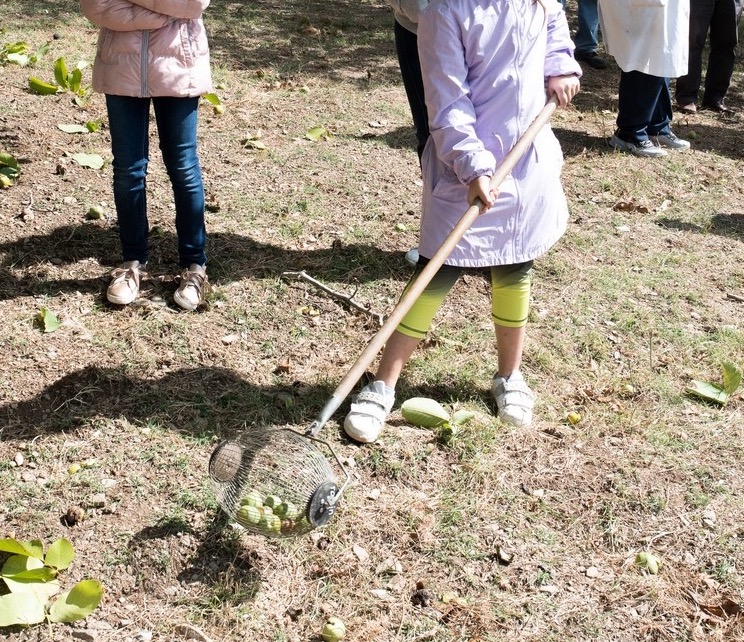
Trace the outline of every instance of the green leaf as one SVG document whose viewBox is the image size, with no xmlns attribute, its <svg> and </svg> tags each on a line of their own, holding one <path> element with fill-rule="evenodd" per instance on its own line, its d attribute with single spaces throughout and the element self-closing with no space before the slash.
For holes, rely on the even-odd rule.
<svg viewBox="0 0 744 642">
<path fill-rule="evenodd" d="M 103 158 L 97 154 L 92 154 L 78 153 L 72 155 L 71 158 L 80 165 L 84 167 L 88 167 L 94 169 L 101 169 L 104 164 Z"/>
<path fill-rule="evenodd" d="M 41 45 L 37 51 L 32 57 L 33 62 L 36 62 L 40 58 L 47 54 L 50 49 L 50 42 L 47 42 Z"/>
<path fill-rule="evenodd" d="M 28 83 L 32 92 L 43 95 L 49 95 L 56 94 L 60 89 L 58 85 L 56 84 L 47 83 L 36 77 L 29 77 Z"/>
<path fill-rule="evenodd" d="M 733 395 L 740 386 L 742 378 L 742 373 L 736 365 L 730 362 L 725 362 L 722 364 L 723 372 L 723 388 L 728 395 Z"/>
<path fill-rule="evenodd" d="M 320 126 L 309 128 L 305 134 L 305 138 L 316 142 L 322 139 L 327 139 L 331 137 L 331 135 L 324 127 Z"/>
<path fill-rule="evenodd" d="M 13 179 L 17 177 L 19 173 L 19 170 L 15 168 L 6 166 L 0 166 L 0 174 L 1 174 L 10 178 Z"/>
<path fill-rule="evenodd" d="M 26 626 L 43 622 L 45 618 L 44 604 L 32 593 L 12 593 L 0 596 L 0 627 L 22 625 Z"/>
<path fill-rule="evenodd" d="M 475 416 L 475 412 L 464 410 L 459 410 L 454 413 L 451 422 L 455 425 L 461 425 L 468 422 Z"/>
<path fill-rule="evenodd" d="M 80 68 L 76 68 L 68 75 L 68 84 L 69 88 L 73 93 L 78 94 L 80 91 L 82 83 L 82 71 Z"/>
<path fill-rule="evenodd" d="M 10 153 L 4 152 L 0 152 L 0 165 L 2 165 L 17 169 L 19 168 L 18 161 Z"/>
<path fill-rule="evenodd" d="M 42 603 L 46 603 L 49 598 L 59 592 L 59 581 L 53 577 L 55 573 L 51 568 L 45 567 L 40 559 L 33 557 L 27 557 L 23 555 L 12 555 L 3 566 L 1 575 L 8 589 L 13 593 L 30 593 L 36 596 Z"/>
<path fill-rule="evenodd" d="M 101 127 L 101 126 L 100 122 L 94 121 L 87 121 L 85 124 L 86 129 L 91 133 L 94 133 L 99 131 Z"/>
<path fill-rule="evenodd" d="M 45 307 L 42 307 L 35 317 L 36 326 L 45 333 L 50 333 L 55 331 L 61 327 L 61 323 L 56 315 Z"/>
<path fill-rule="evenodd" d="M 52 604 L 49 614 L 49 620 L 53 622 L 73 622 L 87 617 L 100 603 L 104 593 L 102 585 L 97 580 L 83 580 L 74 586 L 71 590 L 64 593 Z"/>
<path fill-rule="evenodd" d="M 43 548 L 38 539 L 31 542 L 20 541 L 12 538 L 8 538 L 0 540 L 0 551 L 34 558 L 39 560 L 43 560 Z"/>
<path fill-rule="evenodd" d="M 75 133 L 83 133 L 85 134 L 90 133 L 89 129 L 85 126 L 76 124 L 58 124 L 57 127 L 64 132 L 72 134 Z"/>
<path fill-rule="evenodd" d="M 69 540 L 62 538 L 52 543 L 48 549 L 44 560 L 44 564 L 57 570 L 63 570 L 69 567 L 75 557 L 73 545 Z"/>
<path fill-rule="evenodd" d="M 406 400 L 401 407 L 401 412 L 404 419 L 413 425 L 428 428 L 436 428 L 450 422 L 450 416 L 443 406 L 431 398 L 416 397 Z"/>
<path fill-rule="evenodd" d="M 211 104 L 216 106 L 221 104 L 221 101 L 217 94 L 213 93 L 208 93 L 203 95 L 204 99 Z"/>
<path fill-rule="evenodd" d="M 60 87 L 64 88 L 68 88 L 68 70 L 64 58 L 60 57 L 55 61 L 54 66 L 54 72 L 55 80 Z"/>
<path fill-rule="evenodd" d="M 717 385 L 702 381 L 696 380 L 692 380 L 691 385 L 685 390 L 688 394 L 702 398 L 708 401 L 722 405 L 725 405 L 728 401 L 729 395 L 724 389 Z"/>
</svg>

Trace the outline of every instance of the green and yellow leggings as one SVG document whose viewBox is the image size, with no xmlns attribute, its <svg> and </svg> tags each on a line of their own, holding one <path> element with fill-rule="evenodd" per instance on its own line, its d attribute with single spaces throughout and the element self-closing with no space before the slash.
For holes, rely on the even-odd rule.
<svg viewBox="0 0 744 642">
<path fill-rule="evenodd" d="M 492 319 L 496 325 L 508 327 L 521 327 L 527 324 L 531 286 L 533 261 L 518 264 L 491 267 L 492 309 Z M 447 295 L 460 276 L 467 268 L 447 265 L 443 265 L 437 272 L 396 329 L 401 333 L 415 339 L 423 339 L 428 331 L 435 316 Z M 406 291 L 418 276 L 425 264 L 420 262 L 407 286 Z"/>
</svg>

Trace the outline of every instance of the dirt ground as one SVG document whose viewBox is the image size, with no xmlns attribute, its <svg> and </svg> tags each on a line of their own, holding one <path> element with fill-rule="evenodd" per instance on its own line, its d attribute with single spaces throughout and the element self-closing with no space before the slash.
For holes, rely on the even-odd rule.
<svg viewBox="0 0 744 642">
<path fill-rule="evenodd" d="M 402 255 L 417 242 L 420 185 L 413 133 L 392 44 L 391 16 L 384 3 L 341 4 L 215 3 L 208 11 L 216 91 L 226 110 L 219 116 L 205 100 L 200 109 L 200 151 L 208 203 L 210 301 L 198 314 L 182 313 L 174 304 L 176 243 L 171 192 L 153 137 L 148 186 L 153 274 L 137 304 L 119 310 L 104 300 L 109 271 L 119 262 L 105 106 L 100 95 L 78 107 L 69 91 L 45 97 L 27 91 L 30 74 L 50 81 L 55 58 L 92 61 L 96 33 L 69 0 L 23 3 L 5 0 L 0 45 L 23 40 L 34 49 L 49 40 L 51 51 L 32 67 L 0 64 L 0 149 L 19 159 L 21 173 L 15 185 L 0 192 L 0 535 L 29 540 L 71 539 L 78 556 L 61 583 L 92 577 L 104 583 L 104 603 L 82 623 L 7 630 L 12 640 L 139 640 L 317 640 L 326 617 L 339 616 L 353 641 L 743 641 L 742 524 L 744 404 L 738 392 L 724 409 L 690 399 L 683 391 L 692 379 L 718 380 L 723 359 L 744 366 L 744 203 L 741 116 L 675 115 L 675 132 L 692 141 L 693 151 L 656 162 L 612 153 L 605 143 L 614 126 L 618 69 L 585 70 L 580 96 L 551 121 L 567 158 L 563 172 L 572 221 L 561 244 L 537 266 L 525 370 L 540 398 L 533 427 L 511 430 L 494 419 L 488 391 L 494 361 L 486 279 L 471 274 L 452 292 L 423 350 L 401 382 L 397 400 L 422 395 L 477 414 L 453 443 L 443 444 L 432 431 L 408 425 L 396 410 L 380 443 L 362 448 L 344 438 L 337 413 L 322 433 L 350 473 L 351 483 L 330 526 L 298 539 L 268 539 L 239 531 L 219 509 L 206 471 L 210 453 L 219 440 L 259 426 L 308 426 L 396 302 L 411 272 Z M 288 274 L 302 271 L 359 304 L 367 314 Z M 658 576 L 642 572 L 633 561 L 639 550 L 653 550 L 664 562 Z M 741 69 L 738 64 L 727 103 L 744 110 Z M 72 156 L 95 153 L 108 162 L 100 169 L 83 168 Z M 101 123 L 100 132 L 65 134 L 57 125 Z M 59 318 L 60 329 L 45 333 L 38 320 L 44 309 Z M 104 208 L 101 220 L 86 217 L 92 204 Z M 324 128 L 319 141 L 306 135 L 313 127 Z"/>
</svg>

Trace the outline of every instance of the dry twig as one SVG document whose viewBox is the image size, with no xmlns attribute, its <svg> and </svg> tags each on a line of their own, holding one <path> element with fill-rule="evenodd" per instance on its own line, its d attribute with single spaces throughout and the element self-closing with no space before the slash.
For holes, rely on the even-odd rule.
<svg viewBox="0 0 744 642">
<path fill-rule="evenodd" d="M 377 313 L 370 310 L 353 300 L 356 290 L 350 295 L 346 295 L 330 288 L 321 283 L 303 271 L 284 271 L 281 276 L 288 279 L 291 278 L 308 282 L 324 292 L 350 306 L 372 317 L 381 326 L 384 321 L 384 315 Z"/>
</svg>

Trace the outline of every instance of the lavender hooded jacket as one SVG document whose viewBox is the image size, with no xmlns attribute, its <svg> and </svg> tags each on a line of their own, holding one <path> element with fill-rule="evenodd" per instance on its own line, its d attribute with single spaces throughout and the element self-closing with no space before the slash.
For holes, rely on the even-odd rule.
<svg viewBox="0 0 744 642">
<path fill-rule="evenodd" d="M 480 175 L 491 174 L 546 103 L 545 80 L 550 76 L 581 74 L 580 67 L 573 57 L 573 47 L 565 15 L 558 0 L 456 0 L 435 0 L 421 12 L 418 24 L 418 43 L 431 133 L 422 160 L 424 183 L 419 250 L 422 256 L 431 257 L 468 207 L 467 199 L 468 183 Z M 564 157 L 550 126 L 545 127 L 502 185 L 495 206 L 479 217 L 445 262 L 466 267 L 516 264 L 533 259 L 545 253 L 564 233 L 568 217 L 567 204 L 559 177 Z"/>
<path fill-rule="evenodd" d="M 84 15 L 100 29 L 92 80 L 94 90 L 106 94 L 139 97 L 195 97 L 211 91 L 211 78 L 207 37 L 201 17 L 211 0 L 79 0 Z"/>
</svg>

